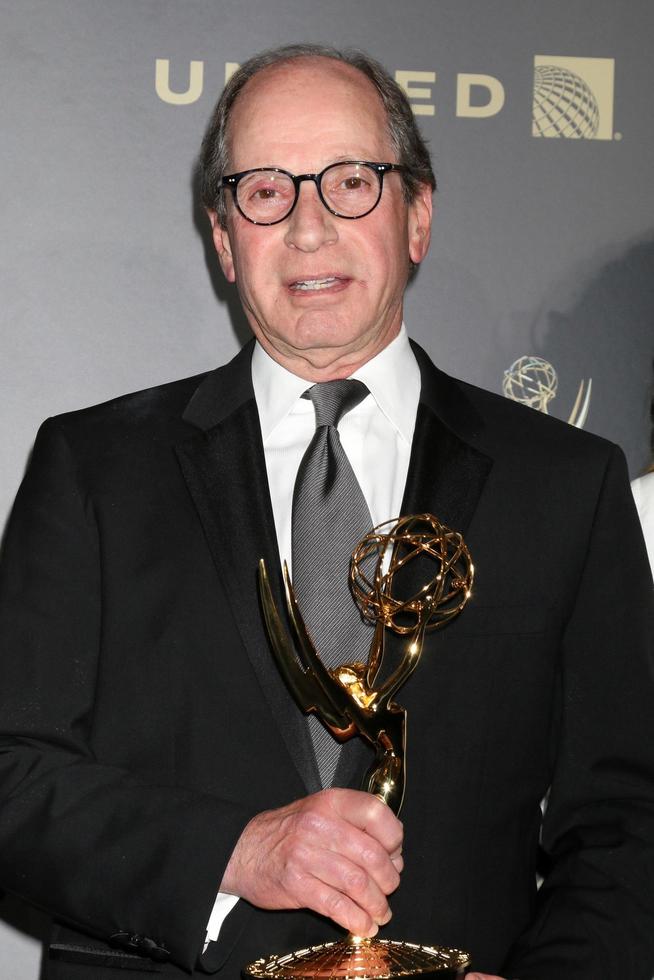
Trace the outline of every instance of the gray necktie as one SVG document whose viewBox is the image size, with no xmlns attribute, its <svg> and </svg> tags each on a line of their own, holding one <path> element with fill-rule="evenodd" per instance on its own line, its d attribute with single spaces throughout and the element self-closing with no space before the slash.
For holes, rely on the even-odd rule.
<svg viewBox="0 0 654 980">
<path fill-rule="evenodd" d="M 300 609 L 321 659 L 330 668 L 346 661 L 366 659 L 371 637 L 370 628 L 363 622 L 349 590 L 348 577 L 350 557 L 359 540 L 370 530 L 372 523 L 369 510 L 358 482 L 341 444 L 337 427 L 340 419 L 366 397 L 369 389 L 357 380 L 339 380 L 314 385 L 304 394 L 315 404 L 316 430 L 299 466 L 293 496 L 292 523 L 293 582 Z M 331 785 L 338 760 L 340 746 L 314 715 L 309 717 L 310 730 L 323 787 Z"/>
</svg>

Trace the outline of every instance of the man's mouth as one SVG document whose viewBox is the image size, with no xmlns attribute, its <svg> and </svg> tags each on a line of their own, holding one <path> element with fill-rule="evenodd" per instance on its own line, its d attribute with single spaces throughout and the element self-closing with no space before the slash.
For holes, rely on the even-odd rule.
<svg viewBox="0 0 654 980">
<path fill-rule="evenodd" d="M 334 276 L 319 278 L 299 279 L 290 283 L 289 288 L 294 291 L 317 291 L 327 289 L 337 284 L 343 283 L 346 280 Z"/>
</svg>

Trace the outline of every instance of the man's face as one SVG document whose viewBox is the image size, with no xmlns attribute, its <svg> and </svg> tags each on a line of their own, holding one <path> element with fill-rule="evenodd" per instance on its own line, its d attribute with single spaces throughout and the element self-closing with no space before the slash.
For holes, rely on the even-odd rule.
<svg viewBox="0 0 654 980">
<path fill-rule="evenodd" d="M 227 229 L 221 229 L 215 215 L 211 214 L 216 248 L 226 279 L 237 284 L 242 303 L 254 334 L 269 354 L 291 371 L 312 381 L 343 377 L 374 356 L 396 336 L 402 322 L 402 301 L 410 260 L 419 263 L 428 249 L 431 214 L 431 190 L 424 186 L 411 206 L 405 203 L 400 173 L 386 174 L 382 197 L 376 208 L 364 218 L 349 220 L 334 216 L 321 204 L 315 184 L 304 180 L 296 207 L 288 218 L 273 226 L 254 225 L 241 216 L 227 191 Z M 342 160 L 397 162 L 381 101 L 371 82 L 357 70 L 327 58 L 302 59 L 264 70 L 247 83 L 233 107 L 229 132 L 230 173 L 270 165 L 298 174 L 322 171 L 327 165 Z"/>
</svg>

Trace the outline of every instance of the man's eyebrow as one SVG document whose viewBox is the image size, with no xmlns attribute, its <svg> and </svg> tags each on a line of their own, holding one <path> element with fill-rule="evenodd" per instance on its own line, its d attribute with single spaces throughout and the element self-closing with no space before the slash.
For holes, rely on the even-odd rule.
<svg viewBox="0 0 654 980">
<path fill-rule="evenodd" d="M 344 153 L 344 154 L 331 158 L 329 162 L 308 172 L 315 173 L 319 173 L 328 167 L 335 164 L 345 162 L 364 162 L 362 161 L 379 162 L 369 156 Z M 275 164 L 269 163 L 260 168 L 249 168 L 252 169 L 268 169 L 266 168 L 286 170 L 288 172 L 293 172 L 289 168 L 278 163 Z"/>
</svg>

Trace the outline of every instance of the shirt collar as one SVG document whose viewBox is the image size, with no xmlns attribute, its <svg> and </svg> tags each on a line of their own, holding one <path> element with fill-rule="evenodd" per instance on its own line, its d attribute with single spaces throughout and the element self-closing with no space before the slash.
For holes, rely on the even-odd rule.
<svg viewBox="0 0 654 980">
<path fill-rule="evenodd" d="M 351 375 L 366 385 L 379 408 L 409 445 L 412 441 L 420 390 L 420 371 L 409 342 L 404 323 L 397 337 L 373 358 Z M 257 340 L 252 357 L 252 380 L 260 421 L 264 443 L 275 428 L 296 404 L 310 383 L 289 371 L 270 357 Z"/>
<path fill-rule="evenodd" d="M 252 380 L 264 443 L 275 428 L 288 414 L 304 392 L 310 387 L 310 383 L 289 371 L 273 359 L 257 341 L 254 348 L 252 359 Z"/>
<path fill-rule="evenodd" d="M 360 367 L 352 376 L 366 384 L 380 410 L 399 433 L 408 445 L 412 443 L 421 385 L 420 370 L 411 347 L 404 323 L 395 339 L 373 358 Z"/>
</svg>

